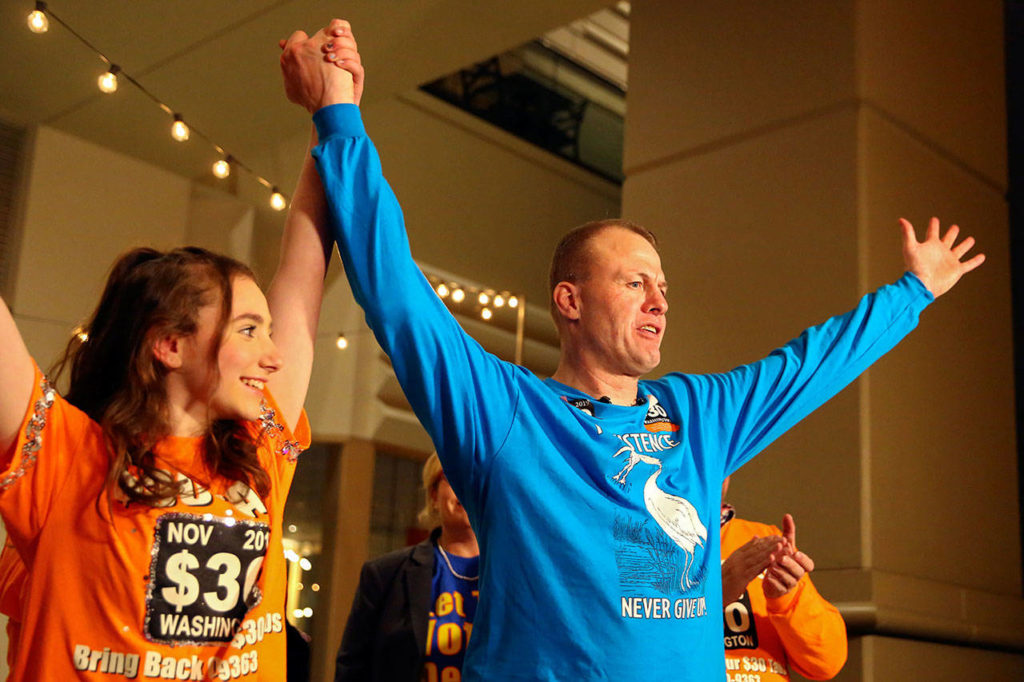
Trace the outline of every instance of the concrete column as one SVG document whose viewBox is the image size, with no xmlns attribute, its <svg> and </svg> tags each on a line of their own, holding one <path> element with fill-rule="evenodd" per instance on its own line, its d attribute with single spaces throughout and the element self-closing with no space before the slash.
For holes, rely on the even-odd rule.
<svg viewBox="0 0 1024 682">
<path fill-rule="evenodd" d="M 902 267 L 897 217 L 907 217 L 922 231 L 933 214 L 975 236 L 989 261 L 923 314 L 919 328 L 873 369 L 738 473 L 729 494 L 742 516 L 777 523 L 788 510 L 796 517 L 799 543 L 816 561 L 815 583 L 842 608 L 855 632 L 873 635 L 853 648 L 844 680 L 895 679 L 908 663 L 934 679 L 961 679 L 928 662 L 939 650 L 936 640 L 964 646 L 1009 648 L 992 667 L 1017 680 L 1024 676 L 1024 625 L 1018 521 L 1008 240 L 1002 3 L 907 0 L 810 0 L 671 3 L 637 0 L 632 5 L 623 213 L 659 234 L 672 309 L 661 370 L 720 371 L 757 359 L 809 326 L 852 307 L 859 296 L 899 277 Z M 970 654 L 981 666 L 998 655 L 980 648 Z M 914 646 L 892 644 L 894 635 L 914 641 Z"/>
<path fill-rule="evenodd" d="M 373 443 L 362 439 L 352 439 L 345 443 L 331 468 L 324 509 L 327 513 L 323 529 L 323 557 L 331 570 L 324 586 L 322 602 L 326 607 L 317 621 L 313 635 L 312 680 L 333 680 L 336 653 L 343 633 L 347 615 L 356 590 L 362 565 L 368 558 L 371 507 L 374 475 L 375 451 Z"/>
</svg>

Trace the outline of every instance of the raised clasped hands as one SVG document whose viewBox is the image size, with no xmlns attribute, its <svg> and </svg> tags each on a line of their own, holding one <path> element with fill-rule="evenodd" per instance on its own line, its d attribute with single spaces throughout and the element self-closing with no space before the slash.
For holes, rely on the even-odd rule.
<svg viewBox="0 0 1024 682">
<path fill-rule="evenodd" d="M 328 26 L 311 36 L 300 30 L 293 33 L 285 40 L 278 41 L 282 51 L 280 59 L 286 94 L 289 100 L 304 107 L 311 113 L 329 105 L 341 103 L 359 104 L 363 89 L 364 73 L 357 45 L 349 23 L 339 19 L 333 19 Z"/>
<path fill-rule="evenodd" d="M 945 293 L 955 285 L 963 275 L 980 266 L 985 260 L 985 254 L 977 254 L 966 261 L 962 260 L 974 245 L 976 240 L 970 235 L 956 244 L 960 228 L 956 225 L 950 226 L 944 235 L 940 235 L 940 224 L 938 218 L 933 217 L 930 221 L 924 242 L 917 242 L 914 228 L 910 222 L 901 218 L 903 253 L 906 269 L 916 275 L 936 298 Z"/>
</svg>

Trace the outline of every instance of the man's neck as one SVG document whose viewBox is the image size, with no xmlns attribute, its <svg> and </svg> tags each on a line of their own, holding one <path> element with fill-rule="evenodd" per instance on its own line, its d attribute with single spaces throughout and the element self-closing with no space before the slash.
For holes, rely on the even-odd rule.
<svg viewBox="0 0 1024 682">
<path fill-rule="evenodd" d="M 638 391 L 638 377 L 601 375 L 600 373 L 579 371 L 569 367 L 567 363 L 561 362 L 552 379 L 582 392 L 598 400 L 608 398 L 613 405 L 633 406 L 636 402 Z"/>
</svg>

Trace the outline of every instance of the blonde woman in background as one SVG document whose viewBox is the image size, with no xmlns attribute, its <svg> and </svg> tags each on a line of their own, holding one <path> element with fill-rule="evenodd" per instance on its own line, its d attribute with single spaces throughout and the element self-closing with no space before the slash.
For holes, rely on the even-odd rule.
<svg viewBox="0 0 1024 682">
<path fill-rule="evenodd" d="M 418 517 L 424 527 L 432 529 L 429 538 L 420 544 L 395 551 L 365 563 L 337 657 L 335 682 L 377 681 L 396 682 L 424 680 L 430 682 L 460 680 L 463 657 L 471 631 L 478 597 L 479 547 L 465 511 L 450 487 L 435 452 L 424 464 L 422 475 L 425 503 Z"/>
</svg>

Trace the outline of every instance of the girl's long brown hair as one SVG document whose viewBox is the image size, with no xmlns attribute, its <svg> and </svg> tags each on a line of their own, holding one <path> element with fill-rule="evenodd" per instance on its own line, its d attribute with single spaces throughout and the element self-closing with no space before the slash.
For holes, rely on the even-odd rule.
<svg viewBox="0 0 1024 682">
<path fill-rule="evenodd" d="M 121 256 L 114 264 L 98 306 L 83 329 L 85 341 L 74 335 L 51 375 L 55 381 L 65 369 L 70 369 L 70 383 L 66 399 L 102 426 L 112 456 L 106 483 L 109 492 L 121 491 L 128 501 L 155 506 L 180 493 L 182 483 L 157 466 L 152 447 L 169 432 L 167 395 L 164 380 L 168 370 L 153 355 L 153 342 L 168 335 L 189 336 L 197 332 L 199 310 L 206 305 L 219 304 L 221 315 L 216 344 L 208 361 L 215 367 L 220 343 L 230 315 L 233 277 L 255 278 L 251 270 L 239 261 L 195 246 L 165 252 L 140 247 Z M 240 420 L 213 420 L 204 437 L 204 458 L 210 474 L 246 483 L 263 497 L 269 492 L 270 478 L 257 459 L 256 446 Z"/>
</svg>

